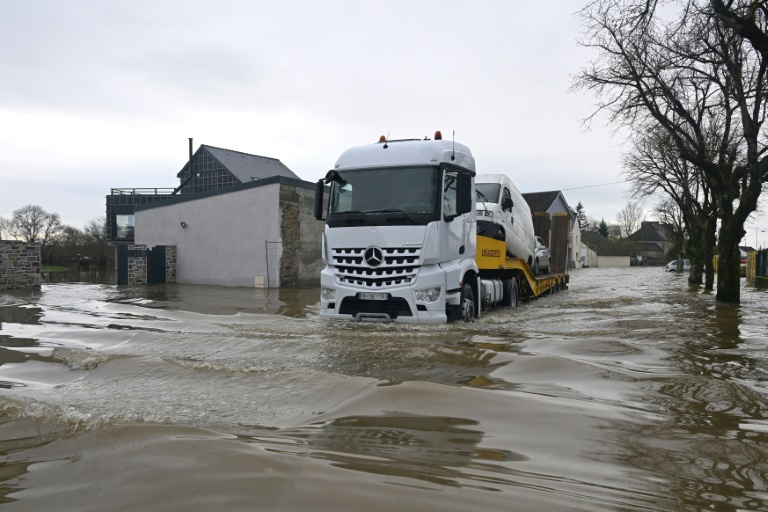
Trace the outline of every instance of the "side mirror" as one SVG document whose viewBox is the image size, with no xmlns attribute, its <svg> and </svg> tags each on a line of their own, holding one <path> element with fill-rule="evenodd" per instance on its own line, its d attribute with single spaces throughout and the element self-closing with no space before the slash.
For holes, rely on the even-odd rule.
<svg viewBox="0 0 768 512">
<path fill-rule="evenodd" d="M 316 183 L 315 191 L 314 206 L 314 217 L 318 220 L 325 220 L 323 217 L 323 206 L 325 190 L 324 180 L 322 179 Z"/>
<path fill-rule="evenodd" d="M 468 174 L 463 172 L 457 173 L 457 215 L 462 215 L 471 212 L 476 207 L 472 199 L 473 196 L 472 191 L 472 177 Z"/>
<path fill-rule="evenodd" d="M 513 208 L 514 204 L 513 200 L 509 197 L 505 197 L 507 198 L 504 198 L 501 205 L 503 210 L 505 210 Z"/>
</svg>

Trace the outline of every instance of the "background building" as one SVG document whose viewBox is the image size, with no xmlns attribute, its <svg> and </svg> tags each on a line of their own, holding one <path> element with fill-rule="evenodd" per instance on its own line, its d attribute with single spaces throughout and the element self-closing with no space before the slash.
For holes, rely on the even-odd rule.
<svg viewBox="0 0 768 512">
<path fill-rule="evenodd" d="M 663 265 L 666 261 L 668 252 L 673 248 L 674 244 L 672 233 L 672 226 L 654 221 L 642 221 L 640 229 L 628 237 L 634 244 L 634 249 L 637 256 L 642 257 L 645 265 Z"/>
<path fill-rule="evenodd" d="M 581 264 L 580 254 L 581 240 L 581 232 L 578 223 L 561 191 L 549 191 L 522 194 L 529 206 L 534 219 L 534 227 L 537 236 L 541 236 L 551 249 L 551 238 L 549 230 L 544 230 L 537 218 L 544 214 L 548 217 L 548 223 L 552 222 L 554 215 L 563 214 L 568 215 L 568 229 L 567 268 L 578 268 Z"/>
<path fill-rule="evenodd" d="M 107 212 L 110 240 L 116 247 L 119 285 L 124 283 L 129 256 L 142 257 L 133 250 L 174 247 L 175 280 L 179 283 L 258 287 L 309 286 L 318 284 L 321 267 L 321 241 L 324 223 L 313 218 L 315 184 L 302 180 L 277 159 L 202 145 L 177 175 L 180 183 L 176 189 L 113 189 L 107 200 Z M 154 275 L 168 275 L 160 271 Z"/>
<path fill-rule="evenodd" d="M 611 267 L 629 267 L 631 263 L 630 249 L 616 243 L 597 232 L 586 231 L 581 233 L 582 245 L 581 254 L 583 265 L 593 268 L 596 267 L 604 268 Z"/>
</svg>

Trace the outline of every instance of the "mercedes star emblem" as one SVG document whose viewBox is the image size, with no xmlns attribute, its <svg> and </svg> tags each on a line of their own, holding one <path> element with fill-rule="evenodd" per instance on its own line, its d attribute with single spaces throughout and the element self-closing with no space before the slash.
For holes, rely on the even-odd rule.
<svg viewBox="0 0 768 512">
<path fill-rule="evenodd" d="M 372 267 L 378 266 L 382 263 L 383 259 L 383 254 L 382 249 L 376 246 L 370 246 L 365 250 L 364 257 L 365 261 Z"/>
</svg>

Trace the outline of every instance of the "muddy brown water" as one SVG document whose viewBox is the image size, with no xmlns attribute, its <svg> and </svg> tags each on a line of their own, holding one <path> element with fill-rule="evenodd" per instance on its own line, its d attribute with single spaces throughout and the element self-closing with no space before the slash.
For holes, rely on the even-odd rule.
<svg viewBox="0 0 768 512">
<path fill-rule="evenodd" d="M 768 293 L 745 286 L 740 306 L 715 304 L 713 296 L 688 287 L 686 278 L 654 268 L 585 269 L 572 272 L 570 290 L 529 302 L 519 309 L 491 311 L 476 323 L 433 326 L 336 322 L 318 318 L 318 290 L 260 290 L 189 286 L 118 287 L 107 284 L 46 284 L 37 292 L 0 293 L 0 505 L 4 511 L 230 511 L 507 511 L 768 510 Z"/>
</svg>

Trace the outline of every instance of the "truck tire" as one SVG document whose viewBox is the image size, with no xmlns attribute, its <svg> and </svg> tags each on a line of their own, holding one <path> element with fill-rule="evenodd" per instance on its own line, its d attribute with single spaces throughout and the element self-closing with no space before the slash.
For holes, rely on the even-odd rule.
<svg viewBox="0 0 768 512">
<path fill-rule="evenodd" d="M 475 306 L 474 293 L 469 283 L 465 283 L 462 287 L 460 297 L 461 319 L 467 322 L 473 322 L 475 318 Z"/>
<path fill-rule="evenodd" d="M 512 307 L 514 308 L 519 307 L 520 304 L 519 289 L 516 277 L 505 281 L 504 288 L 504 296 L 501 305 L 505 307 Z"/>
</svg>

